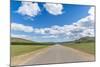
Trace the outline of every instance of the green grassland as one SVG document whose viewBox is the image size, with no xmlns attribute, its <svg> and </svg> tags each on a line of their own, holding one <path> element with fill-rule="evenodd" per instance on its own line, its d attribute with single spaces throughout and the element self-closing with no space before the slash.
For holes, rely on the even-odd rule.
<svg viewBox="0 0 100 67">
<path fill-rule="evenodd" d="M 65 44 L 65 46 L 77 49 L 84 52 L 92 54 L 95 54 L 95 43 L 93 42 L 87 42 L 85 43 L 77 43 L 69 44 Z"/>
<path fill-rule="evenodd" d="M 82 37 L 84 38 L 80 38 L 80 39 L 69 42 L 65 43 L 64 45 L 69 47 L 77 49 L 81 51 L 86 52 L 91 54 L 95 54 L 95 37 Z"/>
<path fill-rule="evenodd" d="M 50 45 L 11 45 L 11 56 L 16 56 L 25 54 L 30 52 L 35 51 L 39 49 L 45 48 L 49 46 Z"/>
<path fill-rule="evenodd" d="M 51 43 L 46 43 L 40 42 L 36 42 L 24 39 L 18 38 L 11 38 L 11 56 L 14 57 L 12 56 L 17 56 L 25 54 L 31 52 L 41 49 L 45 48 L 53 44 Z"/>
</svg>

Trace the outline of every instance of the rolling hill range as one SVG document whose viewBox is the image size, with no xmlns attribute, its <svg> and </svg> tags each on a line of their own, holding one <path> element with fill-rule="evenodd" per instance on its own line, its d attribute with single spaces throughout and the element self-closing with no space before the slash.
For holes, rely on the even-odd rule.
<svg viewBox="0 0 100 67">
<path fill-rule="evenodd" d="M 32 43 L 33 41 L 20 38 L 17 38 L 11 37 L 11 42 L 21 42 L 28 43 Z"/>
<path fill-rule="evenodd" d="M 62 44 L 68 47 L 70 47 L 84 52 L 95 55 L 95 37 L 83 37 L 77 40 L 64 43 Z"/>
<path fill-rule="evenodd" d="M 95 37 L 83 37 L 81 38 L 73 41 L 69 41 L 68 44 L 70 42 L 94 42 L 95 41 Z M 28 43 L 32 43 L 36 41 L 33 41 L 20 38 L 11 37 L 11 42 L 21 42 Z M 59 43 L 67 43 L 67 42 L 56 42 Z"/>
<path fill-rule="evenodd" d="M 78 43 L 82 43 L 89 42 L 95 42 L 95 37 L 83 37 L 79 39 L 72 42 Z"/>
<path fill-rule="evenodd" d="M 11 37 L 11 45 L 53 45 L 53 43 L 47 42 L 37 42 L 33 41 L 20 38 Z"/>
<path fill-rule="evenodd" d="M 57 42 L 60 44 L 66 44 L 67 42 L 67 44 L 80 43 L 84 43 L 95 42 L 95 37 L 83 37 L 81 38 L 73 41 L 63 42 Z"/>
</svg>

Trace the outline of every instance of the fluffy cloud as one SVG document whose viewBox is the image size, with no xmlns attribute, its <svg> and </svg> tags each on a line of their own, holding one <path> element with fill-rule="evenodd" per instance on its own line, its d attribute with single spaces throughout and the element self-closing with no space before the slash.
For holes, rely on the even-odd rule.
<svg viewBox="0 0 100 67">
<path fill-rule="evenodd" d="M 14 23 L 11 24 L 11 29 L 17 31 L 29 32 L 33 32 L 33 28 L 30 26 L 26 26 L 22 24 Z"/>
<path fill-rule="evenodd" d="M 91 7 L 88 12 L 89 15 L 83 18 L 82 18 L 79 20 L 70 25 L 65 25 L 61 26 L 55 25 L 48 28 L 34 28 L 34 29 L 30 26 L 26 26 L 22 24 L 12 23 L 11 25 L 11 29 L 21 31 L 28 32 L 32 32 L 36 34 L 41 34 L 42 35 L 41 38 L 45 38 L 43 39 L 48 38 L 55 38 L 53 39 L 57 38 L 60 39 L 61 38 L 65 40 L 65 39 L 69 40 L 73 40 L 83 37 L 88 36 L 93 37 L 95 32 L 94 33 L 95 29 L 94 26 L 95 22 L 94 17 L 95 13 L 94 15 L 94 7 Z"/>
<path fill-rule="evenodd" d="M 87 29 L 83 31 L 82 34 L 83 38 L 85 36 L 94 37 L 95 33 L 94 35 L 94 29 Z"/>
<path fill-rule="evenodd" d="M 28 16 L 33 17 L 38 15 L 41 11 L 37 3 L 27 2 L 22 2 L 22 5 L 18 8 L 17 13 Z"/>
<path fill-rule="evenodd" d="M 95 8 L 93 7 L 91 7 L 88 12 L 89 15 L 79 20 L 76 24 L 81 27 L 91 28 L 94 29 L 95 21 L 95 13 L 94 15 Z"/>
<path fill-rule="evenodd" d="M 53 26 L 49 28 L 39 28 L 41 29 L 35 28 L 33 32 L 39 34 L 47 34 L 56 35 L 62 33 L 61 30 L 62 27 L 56 25 L 54 26 Z"/>
<path fill-rule="evenodd" d="M 89 11 L 88 10 L 89 15 L 89 19 L 93 21 L 95 20 L 94 16 L 95 18 L 95 7 L 91 7 Z"/>
<path fill-rule="evenodd" d="M 44 35 L 46 36 L 42 36 L 42 38 L 57 38 L 59 36 L 53 35 Z"/>
<path fill-rule="evenodd" d="M 88 12 L 89 15 L 83 18 L 82 18 L 79 20 L 70 25 L 66 25 L 62 26 L 55 25 L 48 28 L 45 28 L 35 29 L 34 32 L 39 34 L 43 34 L 56 35 L 57 36 L 58 35 L 59 36 L 64 35 L 65 36 L 73 39 L 74 37 L 74 39 L 77 38 L 88 36 L 89 36 L 93 37 L 94 35 L 94 23 L 95 25 L 94 20 L 94 7 L 91 7 Z"/>
<path fill-rule="evenodd" d="M 91 7 L 88 12 L 90 15 L 94 15 L 95 11 L 95 7 Z"/>
<path fill-rule="evenodd" d="M 76 32 L 76 35 L 81 35 L 79 36 L 78 37 L 78 38 L 88 36 L 93 37 L 95 32 L 94 29 L 95 31 L 95 27 L 93 26 L 95 26 L 94 13 L 95 9 L 94 11 L 94 7 L 91 7 L 88 12 L 89 15 L 83 18 L 82 18 L 76 22 L 74 23 L 73 24 L 74 27 L 72 31 L 70 32 L 73 32 L 74 35 Z"/>
<path fill-rule="evenodd" d="M 59 15 L 63 14 L 63 5 L 61 4 L 55 4 L 51 3 L 47 3 L 45 4 L 44 5 L 45 8 L 50 14 L 55 15 Z"/>
<path fill-rule="evenodd" d="M 45 34 L 45 29 L 40 28 L 42 29 L 35 28 L 33 32 L 39 34 Z"/>
</svg>

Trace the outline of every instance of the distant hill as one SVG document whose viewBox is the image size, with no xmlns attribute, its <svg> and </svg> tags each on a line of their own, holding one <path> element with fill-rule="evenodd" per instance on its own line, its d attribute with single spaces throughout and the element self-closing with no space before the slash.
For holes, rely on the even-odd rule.
<svg viewBox="0 0 100 67">
<path fill-rule="evenodd" d="M 95 42 L 95 37 L 83 37 L 79 39 L 72 42 L 78 43 L 83 42 Z"/>
<path fill-rule="evenodd" d="M 37 42 L 33 41 L 20 38 L 17 38 L 11 37 L 11 45 L 53 45 L 53 43 L 45 42 Z"/>
<path fill-rule="evenodd" d="M 66 44 L 67 42 L 67 44 L 80 43 L 84 43 L 95 42 L 95 37 L 83 37 L 81 38 L 73 41 L 63 42 L 59 43 L 62 44 Z"/>
<path fill-rule="evenodd" d="M 20 38 L 17 38 L 11 37 L 11 42 L 19 42 L 28 43 L 32 43 L 33 41 Z"/>
<path fill-rule="evenodd" d="M 42 45 L 53 44 L 51 45 L 56 44 L 64 44 L 69 43 L 67 44 L 80 43 L 84 43 L 91 42 L 95 42 L 95 37 L 83 37 L 79 39 L 73 41 L 65 42 L 59 42 L 55 43 L 51 42 L 37 42 L 33 41 L 20 38 L 17 38 L 11 37 L 11 44 L 16 44 L 14 45 L 18 44 L 19 45 L 24 44 L 28 45 L 26 44 L 34 45 L 32 44 L 36 45 L 41 44 Z"/>
</svg>

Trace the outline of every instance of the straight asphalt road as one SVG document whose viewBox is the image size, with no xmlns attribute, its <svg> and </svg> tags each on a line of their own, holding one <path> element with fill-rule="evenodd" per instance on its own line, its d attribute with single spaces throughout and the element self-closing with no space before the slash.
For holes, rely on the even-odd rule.
<svg viewBox="0 0 100 67">
<path fill-rule="evenodd" d="M 44 51 L 38 55 L 36 56 L 33 55 L 33 57 L 30 57 L 28 61 L 23 64 L 26 65 L 31 65 L 44 64 L 60 63 L 64 63 L 75 62 L 91 61 L 94 61 L 94 56 L 89 55 L 84 53 L 71 48 L 67 47 L 57 44 L 55 45 L 50 47 Z"/>
</svg>

